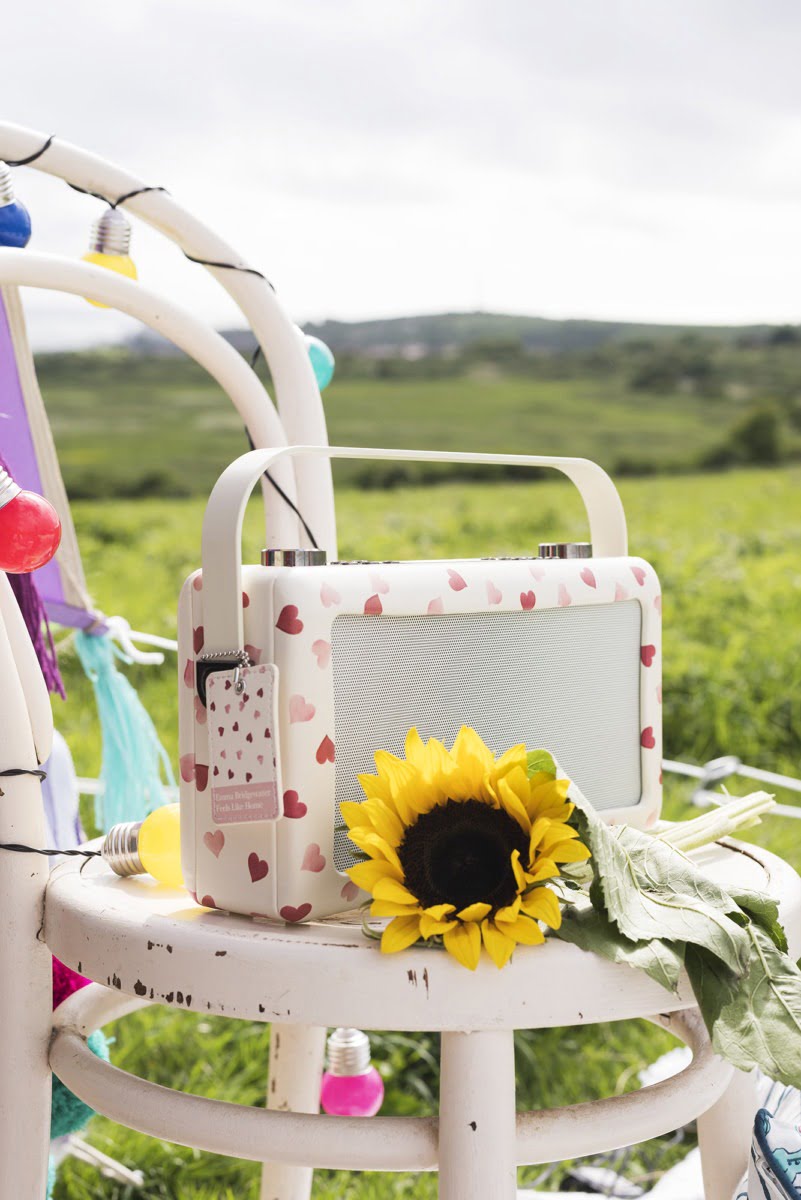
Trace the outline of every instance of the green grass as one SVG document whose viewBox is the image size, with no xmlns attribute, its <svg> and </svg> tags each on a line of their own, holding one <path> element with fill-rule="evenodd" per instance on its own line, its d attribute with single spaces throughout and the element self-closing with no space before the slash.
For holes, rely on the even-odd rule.
<svg viewBox="0 0 801 1200">
<path fill-rule="evenodd" d="M 697 761 L 732 752 L 751 763 L 798 774 L 801 757 L 801 570 L 798 557 L 801 468 L 625 481 L 621 489 L 629 517 L 631 550 L 655 563 L 664 589 L 666 754 Z M 571 539 L 587 533 L 580 503 L 570 488 L 560 483 L 443 487 L 364 495 L 344 490 L 338 499 L 342 555 L 374 558 L 532 553 L 540 539 Z M 75 504 L 75 515 L 89 579 L 98 604 L 108 613 L 122 610 L 135 627 L 173 631 L 177 593 L 185 575 L 197 566 L 202 501 L 190 500 Z M 113 1062 L 162 1083 L 245 1103 L 260 1103 L 264 1090 L 269 1032 L 263 1027 L 161 1010 L 131 1016 L 114 1029 Z M 636 1071 L 670 1045 L 669 1037 L 641 1023 L 595 1029 L 546 1031 L 518 1036 L 519 1105 L 529 1107 L 558 1105 L 618 1092 L 636 1085 Z M 251 1200 L 257 1195 L 256 1168 L 155 1142 L 96 1118 L 89 1135 L 102 1149 L 146 1171 L 145 1197 L 184 1200 Z M 435 1038 L 377 1037 L 376 1055 L 387 1082 L 386 1113 L 435 1112 L 437 1083 Z M 315 1200 L 426 1200 L 436 1194 L 435 1180 L 410 1176 L 350 1176 L 320 1172 L 315 1182 Z M 80 773 L 97 772 L 100 748 L 89 691 L 68 649 L 63 658 L 70 696 L 66 706 L 56 702 L 57 723 L 69 739 Z M 130 671 L 173 756 L 176 751 L 176 685 L 173 665 Z M 126 1190 L 69 1161 L 61 1171 L 56 1200 L 127 1196 Z M 779 852 L 801 870 L 801 844 L 795 823 L 775 817 L 756 831 L 755 840 Z M 669 785 L 667 811 L 672 817 L 686 812 L 687 788 L 675 781 Z M 257 505 L 248 514 L 245 557 L 252 560 L 259 547 Z M 521 1171 L 521 1181 L 535 1178 L 537 1170 Z M 644 1153 L 634 1163 L 645 1168 Z"/>
<path fill-rule="evenodd" d="M 441 449 L 543 452 L 588 455 L 614 471 L 689 470 L 705 453 L 720 445 L 759 393 L 743 389 L 712 398 L 680 387 L 645 392 L 632 389 L 622 368 L 601 372 L 571 360 L 563 364 L 543 362 L 540 377 L 513 365 L 503 370 L 481 362 L 445 378 L 336 378 L 324 396 L 331 443 Z M 68 489 L 73 496 L 206 495 L 224 466 L 246 448 L 241 419 L 203 370 L 186 360 L 140 358 L 119 351 L 100 354 L 44 356 L 37 366 Z M 336 465 L 338 481 L 372 485 L 410 479 L 428 483 L 430 467 L 351 463 Z M 787 450 L 798 450 L 801 438 L 787 431 Z"/>
</svg>

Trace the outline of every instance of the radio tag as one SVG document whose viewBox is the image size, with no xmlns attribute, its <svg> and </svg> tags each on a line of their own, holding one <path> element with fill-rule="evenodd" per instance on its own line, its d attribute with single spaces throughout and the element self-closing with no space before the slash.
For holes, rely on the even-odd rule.
<svg viewBox="0 0 801 1200">
<path fill-rule="evenodd" d="M 214 672 L 207 679 L 207 699 L 212 819 L 218 825 L 277 820 L 281 815 L 281 788 L 278 743 L 277 696 L 278 670 L 272 663 Z"/>
</svg>

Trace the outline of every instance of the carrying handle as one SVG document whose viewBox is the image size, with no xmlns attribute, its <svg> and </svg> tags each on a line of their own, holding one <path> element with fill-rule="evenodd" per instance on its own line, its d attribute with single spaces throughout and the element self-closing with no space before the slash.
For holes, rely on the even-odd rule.
<svg viewBox="0 0 801 1200">
<path fill-rule="evenodd" d="M 594 462 L 581 458 L 498 454 L 294 445 L 286 447 L 254 450 L 239 457 L 225 469 L 212 490 L 204 517 L 202 540 L 204 630 L 206 649 L 214 654 L 239 649 L 243 646 L 243 622 L 241 572 L 241 545 L 243 520 L 247 502 L 262 473 L 283 457 L 300 455 L 324 458 L 436 462 L 555 468 L 567 476 L 577 487 L 587 510 L 594 556 L 614 557 L 627 555 L 627 532 L 623 506 L 616 488 L 608 474 Z"/>
</svg>

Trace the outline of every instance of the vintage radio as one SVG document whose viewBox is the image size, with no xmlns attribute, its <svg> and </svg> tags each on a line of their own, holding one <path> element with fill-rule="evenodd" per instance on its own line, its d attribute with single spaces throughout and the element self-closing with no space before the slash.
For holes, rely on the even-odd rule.
<svg viewBox="0 0 801 1200">
<path fill-rule="evenodd" d="M 461 725 L 471 725 L 497 754 L 518 743 L 551 749 L 566 772 L 607 820 L 647 827 L 657 820 L 661 799 L 661 598 L 657 577 L 647 562 L 627 556 L 625 519 L 617 492 L 607 474 L 588 460 L 490 455 L 449 455 L 297 447 L 247 453 L 224 472 L 212 493 L 204 520 L 202 570 L 189 577 L 182 591 L 179 616 L 182 855 L 186 884 L 206 906 L 291 921 L 319 918 L 356 905 L 365 898 L 342 872 L 355 861 L 337 812 L 341 801 L 363 799 L 357 775 L 373 772 L 376 749 L 402 754 L 405 734 L 411 726 L 450 745 Z M 399 457 L 556 467 L 571 477 L 585 499 L 593 545 L 547 544 L 529 558 L 388 562 L 328 562 L 320 551 L 265 551 L 262 564 L 242 567 L 240 542 L 244 504 L 263 472 L 280 455 L 303 452 L 342 457 Z"/>
</svg>

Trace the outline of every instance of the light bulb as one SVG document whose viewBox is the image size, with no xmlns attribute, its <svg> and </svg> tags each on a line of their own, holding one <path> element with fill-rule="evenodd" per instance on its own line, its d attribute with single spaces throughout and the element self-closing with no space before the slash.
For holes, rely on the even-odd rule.
<svg viewBox="0 0 801 1200">
<path fill-rule="evenodd" d="M 335 359 L 332 351 L 323 341 L 308 334 L 306 338 L 307 350 L 319 388 L 323 390 L 329 385 L 333 377 L 335 368 Z"/>
<path fill-rule="evenodd" d="M 61 538 L 61 523 L 55 508 L 39 494 L 22 490 L 4 468 L 0 467 L 0 570 L 17 574 L 28 573 L 46 564 L 56 554 Z"/>
<path fill-rule="evenodd" d="M 184 887 L 180 851 L 180 805 L 176 803 L 157 808 L 141 822 L 124 823 L 113 826 L 106 836 L 102 848 L 102 858 L 118 875 L 125 876 L 148 873 L 160 883 L 173 888 Z"/>
<path fill-rule="evenodd" d="M 126 216 L 116 208 L 110 208 L 93 223 L 88 252 L 83 255 L 83 261 L 104 267 L 133 280 L 137 279 L 137 269 L 129 254 L 131 235 L 131 226 Z M 88 300 L 93 306 L 103 308 L 109 307 L 97 301 Z"/>
<path fill-rule="evenodd" d="M 31 222 L 29 214 L 25 206 L 16 200 L 11 172 L 5 162 L 0 161 L 0 246 L 22 248 L 28 244 L 31 234 Z"/>
<path fill-rule="evenodd" d="M 325 1112 L 332 1115 L 372 1117 L 379 1111 L 384 1097 L 384 1084 L 379 1072 L 371 1063 L 369 1037 L 359 1029 L 339 1027 L 329 1036 L 327 1044 L 328 1054 L 327 1069 L 322 1078 L 321 1103 Z"/>
</svg>

